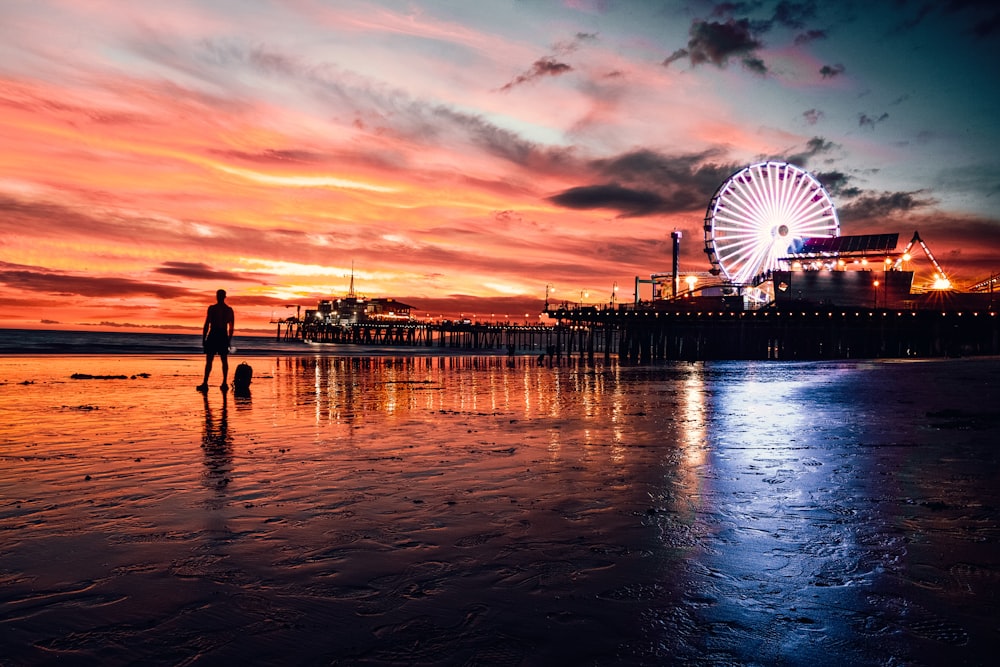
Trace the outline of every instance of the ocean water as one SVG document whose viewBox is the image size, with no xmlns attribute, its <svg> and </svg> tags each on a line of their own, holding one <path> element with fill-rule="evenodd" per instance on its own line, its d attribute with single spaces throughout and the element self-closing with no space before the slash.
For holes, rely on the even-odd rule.
<svg viewBox="0 0 1000 667">
<path fill-rule="evenodd" d="M 201 334 L 181 334 L 159 333 L 0 329 L 0 355 L 36 355 L 59 354 L 114 355 L 141 354 L 202 355 Z M 234 338 L 235 356 L 316 355 L 379 356 L 403 354 L 408 355 L 439 355 L 443 351 L 439 348 L 418 348 L 363 346 L 332 344 L 309 344 L 296 340 L 278 339 L 272 336 L 242 336 L 237 334 Z M 489 354 L 489 351 L 477 350 L 476 354 Z"/>
</svg>

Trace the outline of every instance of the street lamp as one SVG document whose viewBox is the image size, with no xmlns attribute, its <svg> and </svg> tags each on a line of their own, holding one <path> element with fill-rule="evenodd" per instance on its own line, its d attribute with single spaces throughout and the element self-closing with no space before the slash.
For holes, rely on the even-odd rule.
<svg viewBox="0 0 1000 667">
<path fill-rule="evenodd" d="M 873 280 L 873 309 L 877 309 L 877 293 L 879 285 L 879 280 Z"/>
<path fill-rule="evenodd" d="M 613 311 L 616 299 L 616 297 L 619 288 L 617 281 L 613 282 L 613 288 L 611 296 L 611 307 Z"/>
<path fill-rule="evenodd" d="M 552 284 L 546 284 L 545 289 L 545 310 L 548 311 L 549 307 L 549 295 L 555 291 Z"/>
<path fill-rule="evenodd" d="M 585 298 L 589 297 L 589 293 L 585 290 L 581 290 L 580 299 L 580 306 L 582 309 L 584 301 Z"/>
</svg>

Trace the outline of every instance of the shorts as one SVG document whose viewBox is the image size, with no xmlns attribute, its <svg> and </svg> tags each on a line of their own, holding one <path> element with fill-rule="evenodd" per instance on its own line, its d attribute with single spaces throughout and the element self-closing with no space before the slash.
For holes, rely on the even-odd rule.
<svg viewBox="0 0 1000 667">
<path fill-rule="evenodd" d="M 229 342 L 228 337 L 224 335 L 220 336 L 210 334 L 208 338 L 204 342 L 203 347 L 205 354 L 225 356 L 228 356 Z"/>
</svg>

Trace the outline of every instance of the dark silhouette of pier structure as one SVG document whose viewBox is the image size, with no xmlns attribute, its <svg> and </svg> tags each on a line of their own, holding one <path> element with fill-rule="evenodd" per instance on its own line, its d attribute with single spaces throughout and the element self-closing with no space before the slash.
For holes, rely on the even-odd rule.
<svg viewBox="0 0 1000 667">
<path fill-rule="evenodd" d="M 751 359 L 796 360 L 891 358 L 1000 355 L 1000 328 L 995 307 L 898 309 L 849 307 L 825 308 L 806 304 L 772 305 L 754 310 L 744 310 L 721 300 L 690 299 L 666 304 L 623 304 L 597 307 L 562 304 L 543 311 L 553 324 L 518 324 L 503 322 L 364 322 L 342 327 L 288 320 L 278 324 L 278 337 L 322 344 L 331 343 L 371 346 L 414 347 L 544 356 L 553 362 L 565 357 L 588 358 L 617 356 L 620 360 L 638 363 L 666 360 Z"/>
</svg>

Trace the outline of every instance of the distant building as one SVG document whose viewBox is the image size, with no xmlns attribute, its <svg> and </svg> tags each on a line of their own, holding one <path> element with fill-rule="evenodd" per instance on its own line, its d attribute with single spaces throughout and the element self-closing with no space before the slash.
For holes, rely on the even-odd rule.
<svg viewBox="0 0 1000 667">
<path fill-rule="evenodd" d="M 399 322 L 412 320 L 412 306 L 391 298 L 371 298 L 349 296 L 342 298 L 320 301 L 316 309 L 306 310 L 305 322 L 347 327 L 356 324 L 376 321 Z"/>
<path fill-rule="evenodd" d="M 414 319 L 411 313 L 413 308 L 409 305 L 391 298 L 369 298 L 357 295 L 354 290 L 353 271 L 348 295 L 341 298 L 320 301 L 316 309 L 306 310 L 304 322 L 314 324 L 347 327 L 357 324 L 381 321 L 392 322 L 406 322 Z"/>
</svg>

